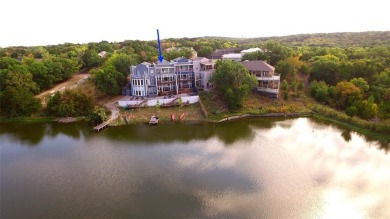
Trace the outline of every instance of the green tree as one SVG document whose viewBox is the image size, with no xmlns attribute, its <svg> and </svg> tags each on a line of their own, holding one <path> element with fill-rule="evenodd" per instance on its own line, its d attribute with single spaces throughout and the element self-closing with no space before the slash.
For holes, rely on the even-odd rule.
<svg viewBox="0 0 390 219">
<path fill-rule="evenodd" d="M 387 88 L 384 93 L 382 98 L 383 100 L 380 104 L 378 110 L 380 114 L 379 114 L 381 118 L 386 119 L 390 119 L 390 88 Z"/>
<path fill-rule="evenodd" d="M 36 83 L 33 81 L 33 77 L 31 73 L 27 72 L 28 73 L 11 72 L 7 74 L 7 77 L 5 81 L 5 87 L 22 88 L 29 91 L 33 93 L 37 93 L 38 92 L 38 88 Z"/>
<path fill-rule="evenodd" d="M 275 66 L 280 60 L 283 60 L 290 56 L 292 53 L 290 49 L 284 46 L 280 43 L 279 42 L 274 40 L 270 40 L 265 43 L 266 54 L 268 55 L 270 60 L 269 60 L 271 65 Z"/>
<path fill-rule="evenodd" d="M 213 51 L 213 48 L 210 46 L 201 46 L 199 51 L 198 52 L 198 56 L 201 57 L 209 57 Z"/>
<path fill-rule="evenodd" d="M 103 63 L 103 60 L 100 56 L 99 58 L 98 52 L 94 49 L 89 49 L 85 51 L 85 52 L 82 56 L 83 67 L 89 68 L 98 67 Z"/>
<path fill-rule="evenodd" d="M 298 89 L 299 91 L 303 90 L 304 86 L 304 82 L 300 80 L 298 83 Z"/>
<path fill-rule="evenodd" d="M 347 108 L 346 111 L 345 111 L 348 116 L 352 117 L 356 115 L 357 115 L 358 111 L 357 107 L 355 106 L 351 106 Z"/>
<path fill-rule="evenodd" d="M 43 62 L 40 62 L 33 60 L 31 62 L 27 62 L 28 68 L 31 73 L 32 73 L 33 77 L 33 81 L 36 82 L 38 87 L 40 91 L 50 88 L 54 83 L 55 78 L 54 75 L 49 73 L 47 68 Z"/>
<path fill-rule="evenodd" d="M 327 55 L 323 56 L 319 56 L 315 57 L 311 60 L 313 62 L 311 67 L 310 70 L 310 80 L 324 81 L 328 84 L 333 85 L 335 85 L 337 81 L 337 77 L 339 65 L 339 60 L 340 59 L 335 56 L 331 55 Z"/>
<path fill-rule="evenodd" d="M 270 57 L 266 53 L 259 51 L 255 52 L 253 52 L 245 54 L 243 56 L 241 60 L 243 61 L 247 60 L 251 61 L 252 60 L 260 60 L 269 62 L 270 61 Z"/>
<path fill-rule="evenodd" d="M 66 90 L 62 93 L 57 92 L 56 94 L 49 98 L 48 105 L 47 103 L 46 113 L 49 115 L 61 117 L 74 116 L 87 116 L 93 113 L 94 105 L 94 100 L 93 91 L 89 87 L 81 89 L 81 88 L 70 90 Z"/>
<path fill-rule="evenodd" d="M 362 91 L 352 83 L 350 82 L 340 82 L 336 85 L 335 90 L 335 95 L 334 99 L 336 104 L 339 109 L 343 109 L 347 108 L 352 105 L 356 102 L 361 100 L 363 95 L 362 96 Z"/>
<path fill-rule="evenodd" d="M 363 93 L 368 91 L 370 87 L 369 86 L 366 80 L 360 77 L 361 78 L 354 78 L 351 80 L 349 81 L 352 83 L 357 87 L 360 88 Z"/>
<path fill-rule="evenodd" d="M 218 64 L 218 67 L 213 75 L 212 74 L 211 82 L 215 84 L 217 92 L 222 96 L 227 103 L 230 110 L 234 111 L 242 107 L 245 96 L 257 85 L 257 80 L 255 76 L 251 75 L 245 67 L 240 63 L 228 60 L 229 61 L 223 61 Z"/>
<path fill-rule="evenodd" d="M 32 92 L 28 88 L 20 87 L 14 87 L 8 86 L 4 92 L 0 92 L 0 103 L 1 109 L 0 111 L 3 116 L 14 117 L 26 117 L 30 116 L 34 113 L 38 112 L 41 108 L 41 104 L 39 100 L 35 98 Z"/>
<path fill-rule="evenodd" d="M 46 111 L 46 114 L 51 115 L 58 115 L 59 107 L 61 104 L 61 96 L 60 92 L 56 92 L 55 94 L 50 97 L 49 97 L 45 111 Z"/>
<path fill-rule="evenodd" d="M 280 73 L 282 79 L 292 78 L 290 77 L 293 76 L 294 72 L 294 69 L 292 65 L 286 61 L 282 60 L 278 62 L 275 68 L 276 72 Z"/>
<path fill-rule="evenodd" d="M 310 92 L 313 97 L 317 100 L 321 102 L 325 102 L 328 101 L 329 95 L 329 86 L 323 81 L 318 82 L 316 81 L 312 81 L 310 85 Z"/>
<path fill-rule="evenodd" d="M 108 117 L 106 109 L 101 107 L 96 107 L 93 112 L 92 117 L 91 115 L 91 119 L 94 125 L 100 124 L 101 123 L 106 120 L 107 120 Z"/>
<path fill-rule="evenodd" d="M 104 64 L 103 68 L 105 68 L 107 66 L 113 66 L 116 70 L 117 71 L 121 73 L 126 77 L 129 75 L 130 70 L 130 66 L 136 64 L 136 61 L 133 56 L 124 54 L 122 53 L 115 53 L 109 58 L 108 58 Z"/>
<path fill-rule="evenodd" d="M 288 80 L 283 80 L 281 87 L 281 88 L 283 92 L 283 98 L 287 100 L 289 96 L 289 85 L 287 81 Z"/>
<path fill-rule="evenodd" d="M 386 69 L 379 73 L 376 73 L 374 76 L 374 80 L 373 84 L 380 87 L 385 88 L 390 88 L 390 67 Z"/>
<path fill-rule="evenodd" d="M 94 73 L 94 78 L 96 86 L 101 92 L 112 95 L 120 94 L 122 90 L 122 87 L 126 84 L 127 80 L 125 75 L 118 71 L 117 71 L 115 67 L 111 65 L 109 65 L 96 71 L 95 75 Z"/>
<path fill-rule="evenodd" d="M 356 103 L 358 106 L 358 115 L 364 119 L 369 119 L 374 118 L 377 116 L 378 112 L 378 107 L 376 103 L 374 103 L 374 97 L 370 96 L 367 100 L 364 100 Z"/>
</svg>

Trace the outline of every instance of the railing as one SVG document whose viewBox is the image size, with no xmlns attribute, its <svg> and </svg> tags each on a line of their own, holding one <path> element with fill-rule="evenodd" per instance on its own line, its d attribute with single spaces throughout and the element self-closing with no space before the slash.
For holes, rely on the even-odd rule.
<svg viewBox="0 0 390 219">
<path fill-rule="evenodd" d="M 168 80 L 170 81 L 164 80 L 160 80 L 162 81 L 158 80 L 157 83 L 158 84 L 162 84 L 173 83 L 177 82 L 174 80 Z"/>
<path fill-rule="evenodd" d="M 270 93 L 278 94 L 279 93 L 279 89 L 265 88 L 261 87 L 257 87 L 257 91 L 265 92 Z"/>
</svg>

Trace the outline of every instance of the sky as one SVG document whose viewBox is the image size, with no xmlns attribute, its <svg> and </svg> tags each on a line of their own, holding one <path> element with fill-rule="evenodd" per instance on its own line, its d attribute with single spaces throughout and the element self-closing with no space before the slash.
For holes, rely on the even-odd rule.
<svg viewBox="0 0 390 219">
<path fill-rule="evenodd" d="M 119 42 L 125 40 L 156 40 L 156 29 L 160 30 L 160 39 L 171 38 L 213 36 L 238 37 L 255 37 L 278 36 L 311 33 L 349 32 L 374 31 L 390 31 L 390 16 L 389 12 L 390 0 L 298 0 L 241 0 L 237 1 L 197 0 L 190 1 L 178 0 L 144 0 L 140 1 L 136 0 L 53 0 L 0 0 L 0 47 L 15 46 L 31 46 L 61 44 L 66 42 L 77 43 L 99 42 L 105 40 L 112 42 Z"/>
</svg>

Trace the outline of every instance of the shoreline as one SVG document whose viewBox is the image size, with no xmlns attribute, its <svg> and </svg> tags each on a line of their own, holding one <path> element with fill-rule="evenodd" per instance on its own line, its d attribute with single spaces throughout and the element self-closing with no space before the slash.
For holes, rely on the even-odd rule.
<svg viewBox="0 0 390 219">
<path fill-rule="evenodd" d="M 275 117 L 280 118 L 291 117 L 295 118 L 300 117 L 305 117 L 313 115 L 313 112 L 290 112 L 288 113 L 275 113 L 257 114 L 246 114 L 234 116 L 227 117 L 221 120 L 217 121 L 217 123 L 234 120 L 251 117 Z"/>
<path fill-rule="evenodd" d="M 239 115 L 229 116 L 219 120 L 213 120 L 208 118 L 198 119 L 192 119 L 180 121 L 174 121 L 181 123 L 196 123 L 200 122 L 205 123 L 220 123 L 242 119 L 247 118 L 262 118 L 260 117 L 269 118 L 292 118 L 309 117 L 323 121 L 328 122 L 333 125 L 340 126 L 345 129 L 350 131 L 354 131 L 365 136 L 389 143 L 390 143 L 390 136 L 386 135 L 386 133 L 379 132 L 342 121 L 336 118 L 316 112 L 297 112 L 275 113 L 268 113 L 262 114 L 248 113 Z M 51 122 L 61 123 L 65 124 L 69 123 L 73 123 L 85 120 L 85 118 L 81 117 L 67 117 L 63 118 L 43 117 L 29 117 L 27 118 L 0 118 L 0 123 L 10 123 L 15 122 L 28 123 Z M 131 125 L 147 124 L 149 121 L 133 120 L 132 122 L 120 124 L 117 123 L 118 120 L 123 120 L 119 116 L 118 119 L 110 122 L 107 127 L 111 127 Z M 162 120 L 162 124 L 171 123 L 173 122 L 168 119 L 166 120 Z M 93 128 L 91 125 L 91 131 Z"/>
</svg>

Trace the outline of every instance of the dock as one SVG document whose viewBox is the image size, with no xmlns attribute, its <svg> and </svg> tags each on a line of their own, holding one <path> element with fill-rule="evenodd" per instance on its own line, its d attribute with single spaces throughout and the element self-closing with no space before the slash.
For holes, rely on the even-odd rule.
<svg viewBox="0 0 390 219">
<path fill-rule="evenodd" d="M 107 127 L 108 126 L 108 122 L 104 122 L 98 125 L 93 128 L 95 132 L 96 131 L 99 132 L 101 130 Z"/>
</svg>

